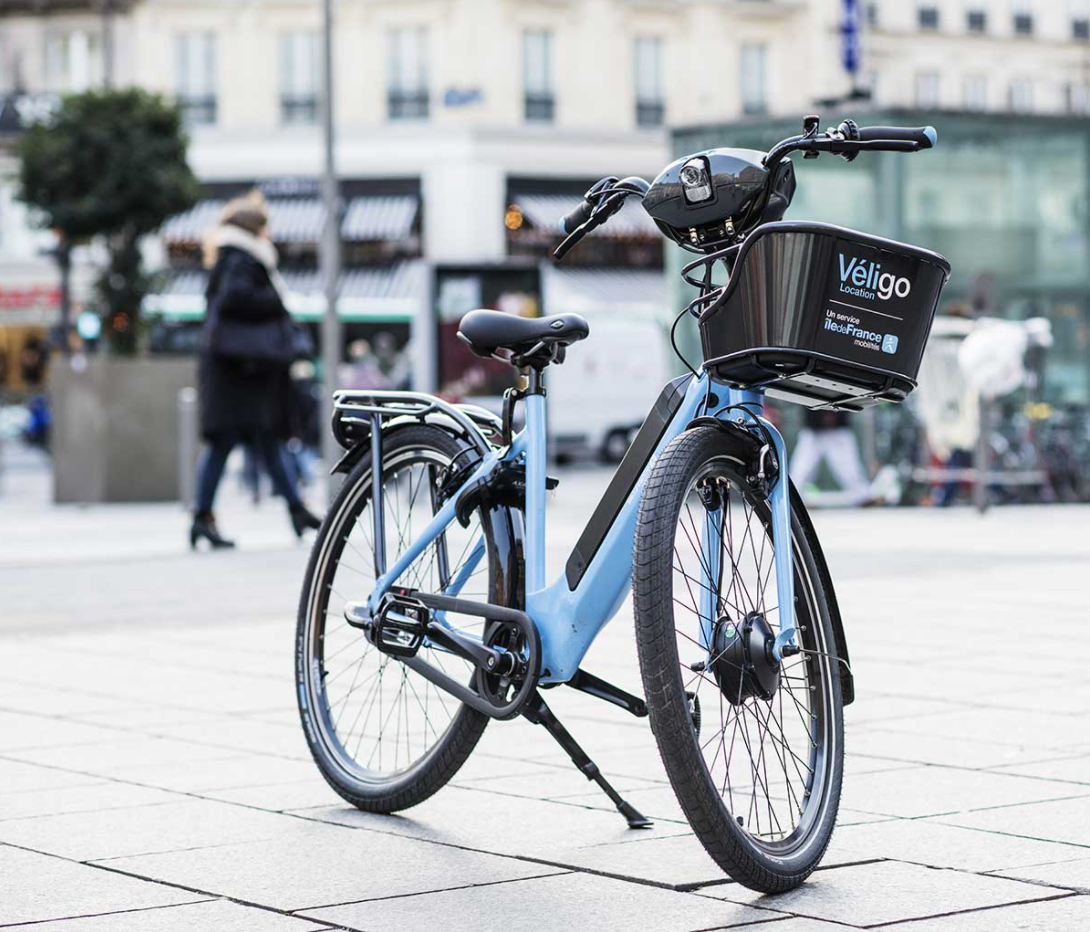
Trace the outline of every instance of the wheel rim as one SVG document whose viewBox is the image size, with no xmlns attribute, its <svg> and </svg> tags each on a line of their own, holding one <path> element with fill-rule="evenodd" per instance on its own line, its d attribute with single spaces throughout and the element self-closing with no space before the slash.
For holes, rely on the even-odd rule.
<svg viewBox="0 0 1090 932">
<path fill-rule="evenodd" d="M 371 484 L 369 475 L 341 502 L 319 555 L 307 607 L 305 683 L 311 720 L 328 756 L 350 777 L 368 783 L 389 783 L 417 769 L 437 750 L 465 710 L 463 705 L 394 658 L 378 651 L 360 630 L 347 625 L 343 613 L 345 602 L 365 599 L 374 587 Z M 387 564 L 391 566 L 435 513 L 432 492 L 436 478 L 451 464 L 451 457 L 433 450 L 415 449 L 390 454 L 383 466 Z M 467 566 L 478 540 L 486 544 L 476 512 L 466 529 L 455 523 L 406 570 L 399 583 L 433 593 L 450 592 L 459 572 Z M 469 683 L 475 671 L 471 663 L 427 643 L 418 656 L 459 681 Z M 458 591 L 460 596 L 487 601 L 488 561 L 486 553 Z M 450 625 L 481 637 L 483 620 L 448 614 Z"/>
<path fill-rule="evenodd" d="M 799 855 L 807 846 L 829 802 L 830 774 L 835 736 L 829 656 L 814 589 L 796 547 L 794 555 L 797 635 L 806 652 L 774 666 L 777 676 L 771 678 L 759 646 L 771 643 L 781 626 L 768 503 L 751 499 L 736 465 L 726 459 L 706 462 L 693 479 L 683 500 L 674 541 L 672 581 L 677 668 L 682 689 L 699 704 L 699 723 L 693 730 L 696 747 L 726 814 L 758 849 L 779 857 Z M 705 525 L 716 529 L 719 542 L 719 572 L 705 545 Z M 714 617 L 701 613 L 711 603 Z"/>
</svg>

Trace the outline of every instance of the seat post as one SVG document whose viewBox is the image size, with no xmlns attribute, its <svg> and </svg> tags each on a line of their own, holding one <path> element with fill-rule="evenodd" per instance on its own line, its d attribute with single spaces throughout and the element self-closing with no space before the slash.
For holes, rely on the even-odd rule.
<svg viewBox="0 0 1090 932">
<path fill-rule="evenodd" d="M 527 538 L 527 551 L 525 557 L 525 591 L 527 595 L 545 587 L 545 511 L 547 444 L 547 413 L 543 371 L 531 365 L 527 373 L 528 383 L 525 396 L 527 444 L 526 449 L 526 487 L 525 510 Z"/>
</svg>

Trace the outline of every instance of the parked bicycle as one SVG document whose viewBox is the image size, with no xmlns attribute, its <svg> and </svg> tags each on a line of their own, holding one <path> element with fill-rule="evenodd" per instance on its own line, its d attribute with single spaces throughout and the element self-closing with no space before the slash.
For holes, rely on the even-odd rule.
<svg viewBox="0 0 1090 932">
<path fill-rule="evenodd" d="M 529 319 L 488 310 L 473 310 L 462 319 L 458 336 L 478 355 L 503 358 L 525 374 L 524 387 L 507 392 L 502 416 L 413 392 L 343 391 L 336 395 L 333 431 L 347 453 L 335 469 L 347 476 L 313 549 L 300 604 L 296 658 L 300 710 L 310 748 L 325 778 L 342 797 L 367 812 L 394 812 L 418 804 L 447 783 L 469 756 L 489 721 L 522 716 L 548 730 L 587 777 L 601 787 L 634 829 L 651 823 L 621 797 L 544 702 L 542 689 L 564 684 L 649 719 L 667 774 L 697 837 L 728 875 L 757 890 L 776 893 L 798 886 L 818 864 L 830 839 L 839 803 L 843 765 L 843 707 L 855 697 L 845 637 L 832 582 L 812 524 L 790 480 L 783 438 L 762 412 L 765 393 L 808 405 L 857 410 L 881 400 L 901 401 L 913 387 L 948 262 L 932 252 L 826 224 L 780 222 L 796 187 L 790 153 L 836 153 L 849 160 L 867 151 L 916 152 L 936 143 L 932 128 L 858 127 L 850 120 L 824 132 L 810 116 L 802 133 L 767 152 L 718 148 L 677 160 L 654 180 L 602 178 L 565 219 L 557 259 L 637 196 L 667 238 L 699 256 L 682 273 L 701 293 L 677 316 L 694 315 L 700 324 L 704 363 L 664 387 L 555 582 L 545 575 L 546 417 L 545 371 L 590 334 L 586 320 L 574 314 Z M 623 603 L 631 584 L 644 698 L 633 696 L 580 668 L 588 647 Z M 511 414 L 523 404 L 526 427 L 514 433 Z"/>
</svg>

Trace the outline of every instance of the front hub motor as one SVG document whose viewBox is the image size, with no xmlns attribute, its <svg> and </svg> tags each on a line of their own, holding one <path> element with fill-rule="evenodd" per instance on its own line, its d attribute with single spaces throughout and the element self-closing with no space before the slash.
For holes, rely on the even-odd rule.
<svg viewBox="0 0 1090 932">
<path fill-rule="evenodd" d="M 724 616 L 717 621 L 713 636 L 712 671 L 723 695 L 734 705 L 740 705 L 748 698 L 754 696 L 767 701 L 773 699 L 780 682 L 780 666 L 774 657 L 775 632 L 760 612 L 749 612 L 740 623 Z"/>
</svg>

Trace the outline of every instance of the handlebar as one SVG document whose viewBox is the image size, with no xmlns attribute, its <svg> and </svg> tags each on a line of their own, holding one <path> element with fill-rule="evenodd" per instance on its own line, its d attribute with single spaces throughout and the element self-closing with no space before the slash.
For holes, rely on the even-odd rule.
<svg viewBox="0 0 1090 932">
<path fill-rule="evenodd" d="M 603 224 L 621 209 L 629 196 L 637 195 L 642 197 L 651 186 L 648 181 L 633 175 L 619 181 L 614 175 L 599 181 L 587 191 L 582 203 L 562 218 L 559 229 L 567 235 L 554 252 L 554 258 L 561 259 L 586 235 Z"/>
<path fill-rule="evenodd" d="M 870 127 L 859 127 L 858 132 L 859 141 L 875 141 L 879 140 L 900 141 L 907 141 L 916 143 L 920 149 L 931 149 L 937 142 L 937 132 L 933 127 L 929 126 L 915 128 L 886 126 L 874 126 Z"/>
<path fill-rule="evenodd" d="M 561 232 L 565 234 L 572 234 L 577 227 L 588 221 L 595 206 L 589 201 L 584 199 L 576 208 L 561 218 L 560 225 Z"/>
<path fill-rule="evenodd" d="M 933 148 L 937 143 L 937 133 L 934 127 L 858 126 L 850 119 L 842 121 L 837 128 L 818 133 L 819 119 L 816 115 L 804 118 L 804 133 L 781 141 L 768 152 L 763 161 L 765 166 L 771 169 L 778 165 L 781 159 L 792 152 L 802 151 L 805 158 L 814 158 L 823 152 L 836 153 L 850 162 L 862 151 L 914 152 Z M 621 209 L 629 196 L 646 194 L 651 184 L 635 175 L 621 180 L 612 175 L 595 183 L 585 194 L 581 203 L 560 220 L 560 229 L 566 236 L 553 253 L 555 259 L 561 259 L 589 233 L 603 224 Z M 776 172 L 769 171 L 766 198 L 770 197 Z"/>
<path fill-rule="evenodd" d="M 807 158 L 815 157 L 823 151 L 838 154 L 850 161 L 860 152 L 869 151 L 913 152 L 933 148 L 937 143 L 937 131 L 931 126 L 913 128 L 888 126 L 858 127 L 853 120 L 845 120 L 835 129 L 817 134 L 818 118 L 812 115 L 804 120 L 804 135 L 784 139 L 769 152 L 764 161 L 767 166 L 775 165 L 786 155 L 794 151 L 803 151 Z"/>
</svg>

